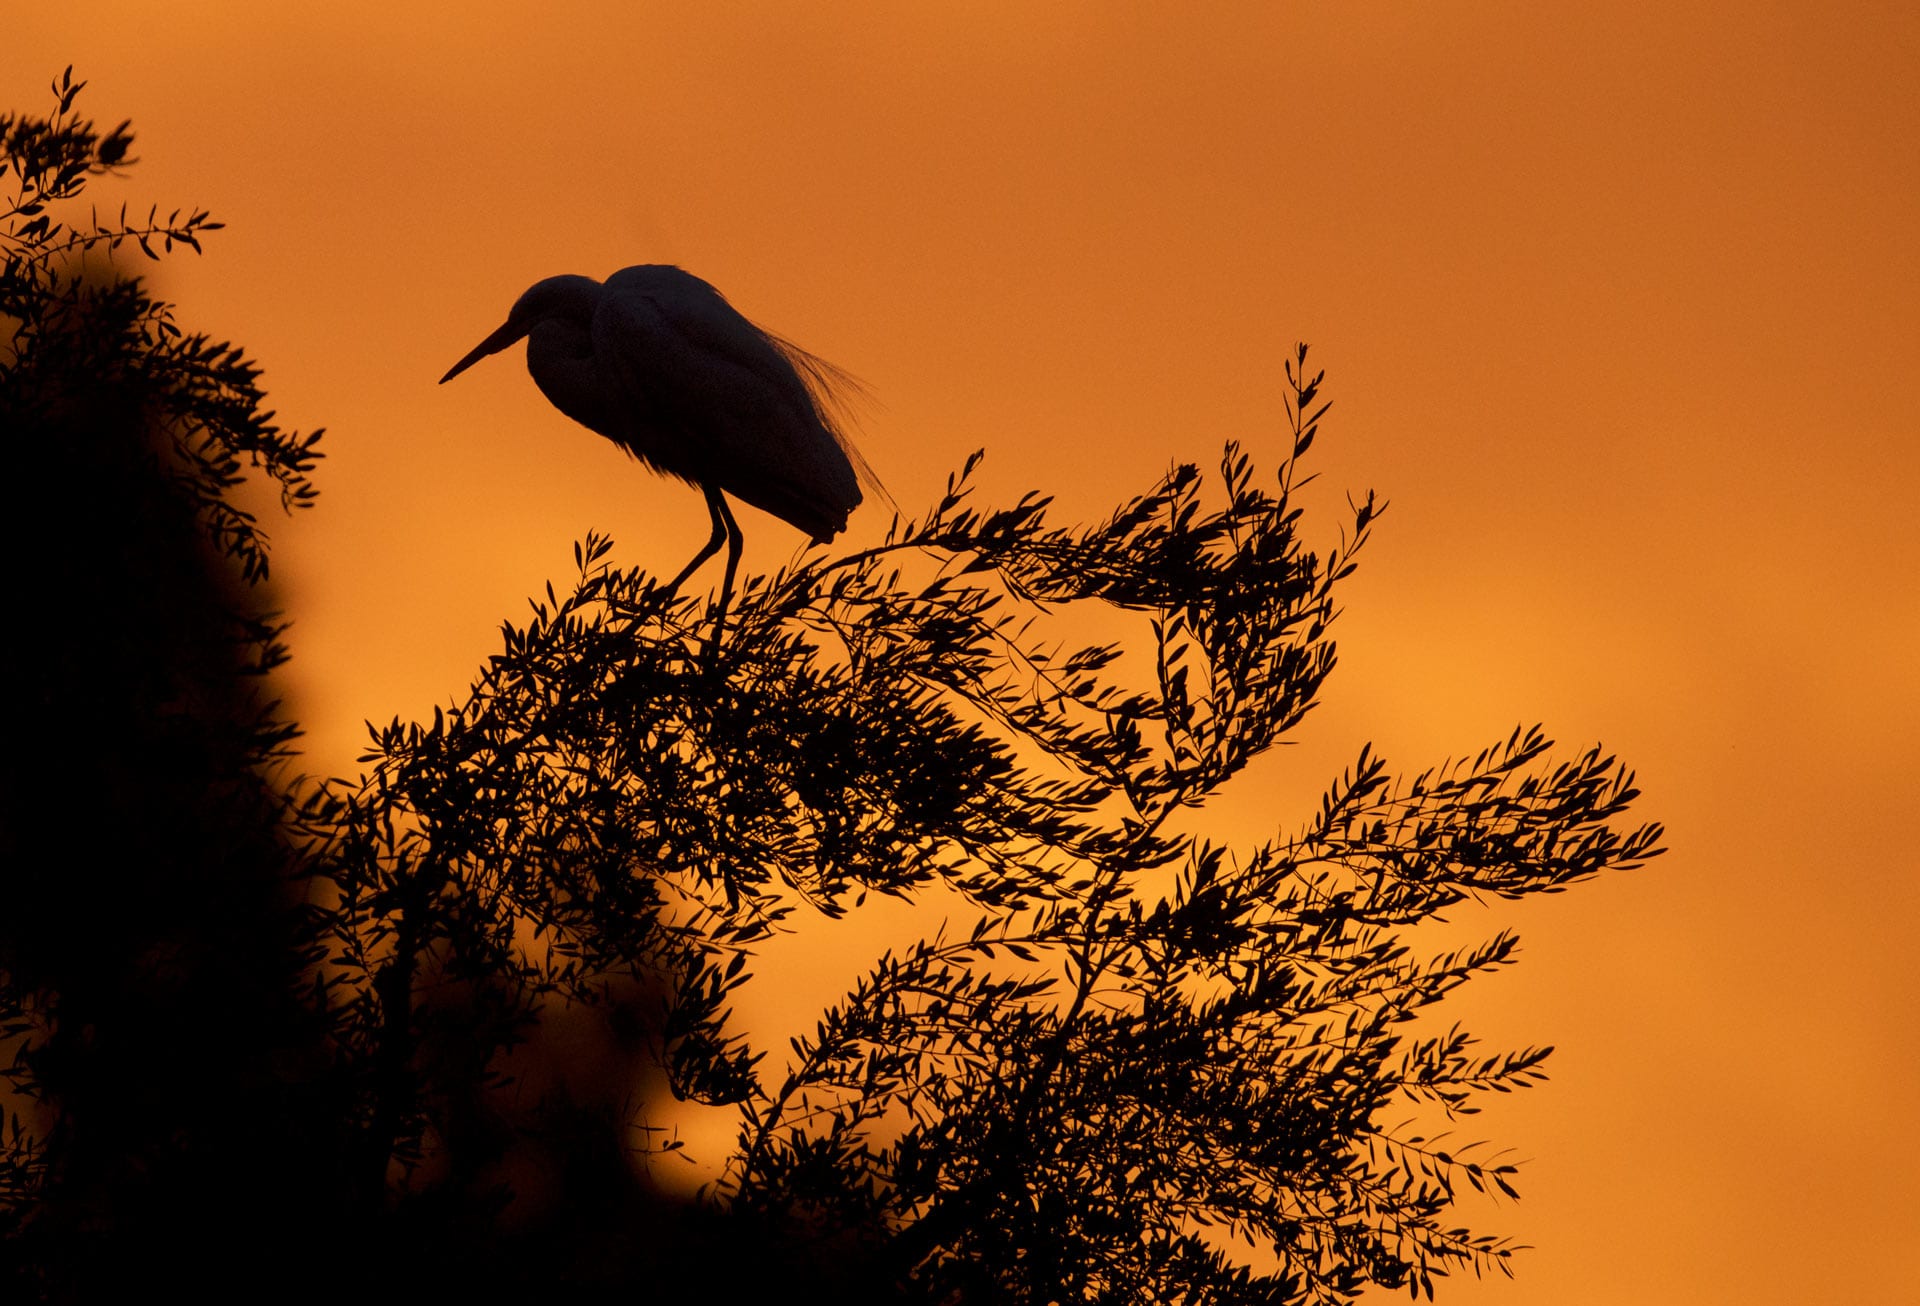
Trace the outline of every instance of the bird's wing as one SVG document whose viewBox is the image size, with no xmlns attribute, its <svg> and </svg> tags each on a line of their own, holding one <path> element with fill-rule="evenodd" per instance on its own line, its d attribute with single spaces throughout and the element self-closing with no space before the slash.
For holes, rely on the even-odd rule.
<svg viewBox="0 0 1920 1306">
<path fill-rule="evenodd" d="M 823 540 L 838 532 L 860 497 L 855 471 L 831 422 L 822 414 L 801 372 L 770 337 L 747 321 L 705 282 L 672 268 L 629 268 L 610 277 L 593 322 L 594 349 L 603 374 L 622 391 L 622 404 L 636 417 L 628 447 L 659 469 L 692 480 L 716 485 Z"/>
<path fill-rule="evenodd" d="M 865 384 L 851 373 L 772 332 L 755 327 L 790 363 L 809 391 L 822 422 L 853 466 L 859 482 L 888 502 L 897 514 L 899 507 L 848 434 L 848 427 L 857 424 L 856 410 L 877 402 Z"/>
<path fill-rule="evenodd" d="M 637 265 L 611 275 L 605 285 L 615 299 L 627 294 L 646 297 L 686 339 L 711 353 L 738 361 L 791 399 L 795 406 L 809 405 L 817 422 L 846 456 L 861 482 L 892 504 L 892 497 L 848 435 L 858 409 L 875 401 L 862 381 L 851 373 L 743 317 L 715 286 L 673 265 Z M 805 397 L 792 389 L 792 378 L 798 378 Z"/>
</svg>

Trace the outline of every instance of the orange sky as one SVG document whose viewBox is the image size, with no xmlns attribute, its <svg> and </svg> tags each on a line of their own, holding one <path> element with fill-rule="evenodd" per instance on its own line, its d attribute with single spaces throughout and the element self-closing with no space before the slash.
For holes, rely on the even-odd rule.
<svg viewBox="0 0 1920 1306">
<path fill-rule="evenodd" d="M 1449 1284 L 1442 1299 L 1466 1303 L 1799 1304 L 1920 1300 L 1914 844 L 1920 661 L 1920 10 L 1909 3 L 1789 4 L 787 4 L 94 2 L 80 19 L 52 3 L 11 6 L 0 56 L 5 106 L 44 112 L 46 82 L 71 60 L 96 118 L 134 118 L 142 165 L 96 197 L 210 207 L 230 228 L 161 274 L 186 323 L 234 337 L 260 360 L 283 420 L 328 428 L 320 508 L 275 533 L 296 654 L 293 694 L 315 772 L 349 769 L 365 717 L 417 716 L 454 693 L 589 526 L 613 531 L 619 561 L 672 571 L 707 529 L 699 495 L 651 477 L 547 408 L 514 353 L 439 389 L 433 383 L 540 276 L 672 261 L 714 281 L 748 314 L 861 375 L 879 396 L 861 445 L 902 506 L 918 511 L 968 450 L 986 445 L 991 494 L 1050 489 L 1070 517 L 1100 513 L 1175 460 L 1211 460 L 1224 438 L 1276 450 L 1282 351 L 1310 340 L 1336 403 L 1315 455 L 1328 495 L 1373 486 L 1393 503 L 1347 594 L 1341 665 L 1299 748 L 1248 780 L 1230 820 L 1254 836 L 1313 796 L 1365 738 L 1411 770 L 1540 718 L 1569 749 L 1600 739 L 1635 765 L 1673 851 L 1646 871 L 1463 923 L 1522 927 L 1524 960 L 1463 1004 L 1492 1042 L 1559 1044 L 1548 1087 L 1489 1107 L 1482 1130 L 1528 1158 L 1521 1204 L 1467 1216 L 1532 1244 L 1515 1283 Z M 782 562 L 799 538 L 747 509 L 748 567 Z M 784 977 L 825 996 L 842 974 Z M 885 527 L 871 510 L 855 516 L 855 541 Z"/>
</svg>

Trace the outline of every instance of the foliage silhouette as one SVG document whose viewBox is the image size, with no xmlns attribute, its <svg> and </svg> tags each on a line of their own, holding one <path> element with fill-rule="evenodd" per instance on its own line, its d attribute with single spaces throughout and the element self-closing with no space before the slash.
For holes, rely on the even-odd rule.
<svg viewBox="0 0 1920 1306">
<path fill-rule="evenodd" d="M 0 420 L 19 493 L 6 521 L 16 623 L 0 657 L 12 695 L 13 744 L 0 767 L 0 1034 L 8 1045 L 6 1149 L 0 1169 L 1 1292 L 13 1299 L 89 1299 L 111 1286 L 111 1262 L 206 1241 L 192 1222 L 213 1219 L 263 1247 L 273 1227 L 304 1219 L 316 1169 L 338 1144 L 325 1136 L 324 1075 L 288 1072 L 326 1063 L 325 1024 L 302 995 L 308 956 L 279 795 L 264 777 L 294 733 L 262 696 L 263 677 L 286 656 L 266 595 L 266 536 L 231 496 L 252 464 L 279 485 L 289 506 L 307 504 L 317 437 L 284 433 L 262 409 L 256 370 L 237 349 L 182 330 L 136 279 L 113 279 L 93 256 L 130 241 L 155 256 L 216 226 L 201 212 L 72 228 L 58 215 L 93 176 L 131 163 L 126 124 L 103 134 L 73 111 L 81 86 L 68 72 L 56 83 L 53 115 L 0 117 L 0 290 Z"/>
<path fill-rule="evenodd" d="M 244 1122 L 303 1114 L 286 1172 L 308 1180 L 268 1195 L 321 1230 L 341 1281 L 388 1266 L 383 1283 L 498 1292 L 508 1285 L 676 1287 L 714 1301 L 830 1289 L 854 1301 L 1324 1302 L 1349 1299 L 1371 1283 L 1433 1294 L 1433 1279 L 1458 1269 L 1505 1271 L 1512 1248 L 1447 1223 L 1457 1186 L 1512 1193 L 1513 1167 L 1432 1127 L 1391 1122 L 1471 1114 L 1480 1095 L 1537 1081 L 1546 1049 L 1484 1054 L 1460 1031 L 1409 1025 L 1470 977 L 1508 963 L 1514 937 L 1434 958 L 1413 951 L 1409 930 L 1467 898 L 1553 892 L 1607 869 L 1631 868 L 1659 851 L 1657 826 L 1625 824 L 1632 777 L 1597 749 L 1555 763 L 1536 727 L 1470 757 L 1399 779 L 1367 748 L 1301 829 L 1257 847 L 1230 850 L 1187 831 L 1213 796 L 1306 715 L 1334 665 L 1335 603 L 1377 516 L 1372 496 L 1323 557 L 1301 538 L 1300 471 L 1327 409 L 1304 345 L 1287 361 L 1289 434 L 1276 472 L 1229 444 L 1212 483 L 1188 465 L 1090 527 L 1060 527 L 1028 496 L 1001 510 L 976 508 L 968 491 L 976 454 L 923 520 L 896 522 L 877 546 L 836 556 L 814 547 L 774 576 L 748 577 L 722 637 L 708 639 L 708 611 L 649 576 L 612 567 L 603 536 L 576 545 L 571 587 L 547 590 L 472 686 L 430 721 L 375 730 L 366 773 L 305 788 L 286 815 L 298 859 L 274 844 L 264 813 L 284 811 L 262 789 L 242 787 L 262 932 L 255 992 L 300 997 L 251 1016 L 252 1047 L 282 1050 Z M 858 912 L 873 893 L 940 902 L 949 918 L 912 946 L 887 953 L 778 1061 L 734 1025 L 729 1007 L 751 974 L 755 946 L 812 915 Z M 59 1154 L 80 1077 L 54 1074 L 63 974 L 24 941 L 39 925 L 5 935 L 17 1085 L 34 1091 L 59 1121 L 37 1151 L 24 1130 L 13 1151 L 12 1242 L 24 1264 L 67 1228 L 50 1216 L 73 1184 Z M 676 1203 L 627 1158 L 664 1096 L 732 1106 L 740 1129 L 721 1176 L 693 1203 Z M 311 438 L 283 436 L 248 406 L 249 432 L 294 503 L 310 498 Z M 179 501 L 250 578 L 265 576 L 259 534 L 225 534 L 229 483 Z M 271 717 L 242 713 L 248 748 L 223 754 L 228 782 L 254 773 L 286 740 Z M 1134 646 L 1059 641 L 1084 612 L 1118 610 L 1138 623 Z M 68 146 L 77 184 L 124 132 Z M 79 930 L 93 905 L 54 896 L 33 908 Z M 308 907 L 291 925 L 271 891 L 299 879 Z M 31 282 L 12 303 L 38 312 L 67 282 Z M 65 582 L 121 574 L 117 554 Z"/>
<path fill-rule="evenodd" d="M 432 985 L 484 986 L 499 999 L 491 1036 L 504 1051 L 547 1001 L 591 1002 L 607 983 L 666 977 L 658 1055 L 679 1097 L 741 1106 L 740 1144 L 710 1200 L 761 1228 L 817 1235 L 822 1262 L 866 1267 L 870 1289 L 932 1300 L 1335 1300 L 1370 1282 L 1430 1289 L 1435 1272 L 1505 1265 L 1507 1246 L 1442 1224 L 1457 1182 L 1510 1192 L 1511 1166 L 1381 1120 L 1408 1101 L 1463 1115 L 1476 1095 L 1537 1080 L 1544 1048 L 1482 1057 L 1463 1032 L 1406 1041 L 1402 1024 L 1468 978 L 1510 960 L 1514 938 L 1418 961 L 1400 932 L 1469 896 L 1542 893 L 1654 854 L 1658 829 L 1614 826 L 1634 795 L 1629 777 L 1596 749 L 1554 766 L 1537 728 L 1401 783 L 1366 749 L 1298 835 L 1232 856 L 1174 824 L 1301 720 L 1333 665 L 1334 593 L 1374 520 L 1370 498 L 1327 558 L 1301 544 L 1293 481 L 1325 410 L 1302 348 L 1290 363 L 1292 440 L 1274 491 L 1259 489 L 1251 459 L 1229 446 L 1215 505 L 1187 466 L 1092 529 L 1053 529 L 1038 497 L 994 513 L 969 508 L 964 470 L 926 520 L 895 525 L 882 545 L 836 559 L 816 553 L 741 590 L 737 618 L 710 658 L 700 653 L 701 609 L 607 563 L 606 539 L 580 545 L 576 587 L 535 606 L 464 700 L 425 723 L 379 730 L 364 783 L 330 788 L 307 808 L 334 895 L 341 1039 L 363 1066 L 370 1184 L 435 1150 L 436 1105 L 404 1071 L 433 1029 Z M 748 977 L 748 950 L 803 906 L 838 915 L 872 892 L 908 895 L 939 884 L 967 903 L 972 922 L 883 958 L 775 1075 L 728 1019 L 729 994 Z M 1142 613 L 1154 653 L 1145 689 L 1125 684 L 1117 647 L 1054 648 L 1032 624 L 1091 602 Z M 1204 1234 L 1214 1228 L 1274 1251 L 1279 1267 L 1256 1276 Z"/>
</svg>

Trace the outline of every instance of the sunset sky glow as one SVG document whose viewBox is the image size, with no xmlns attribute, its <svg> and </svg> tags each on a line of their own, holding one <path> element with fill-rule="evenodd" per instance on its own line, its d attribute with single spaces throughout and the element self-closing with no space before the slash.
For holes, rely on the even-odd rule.
<svg viewBox="0 0 1920 1306">
<path fill-rule="evenodd" d="M 970 451 L 984 446 L 983 499 L 1052 492 L 1064 520 L 1098 516 L 1178 461 L 1212 466 L 1229 438 L 1271 462 L 1280 449 L 1284 357 L 1308 340 L 1335 404 L 1312 456 L 1309 531 L 1334 532 L 1342 496 L 1372 488 L 1391 503 L 1346 593 L 1338 669 L 1299 742 L 1240 781 L 1222 833 L 1254 840 L 1306 808 L 1367 739 L 1405 772 L 1473 751 L 1537 719 L 1568 753 L 1601 742 L 1639 772 L 1642 818 L 1666 823 L 1670 853 L 1640 872 L 1455 921 L 1467 938 L 1518 927 L 1523 958 L 1458 1005 L 1492 1047 L 1555 1043 L 1550 1082 L 1468 1123 L 1525 1159 L 1519 1204 L 1463 1206 L 1464 1222 L 1530 1243 L 1514 1282 L 1447 1282 L 1439 1300 L 1483 1306 L 1763 1306 L 1920 1300 L 1919 887 L 1911 828 L 1920 799 L 1920 9 L 1909 3 L 998 4 L 254 3 L 17 4 L 0 24 L 4 106 L 41 114 L 65 64 L 90 83 L 78 107 L 106 125 L 132 118 L 139 166 L 88 191 L 100 205 L 208 207 L 228 228 L 152 272 L 184 323 L 240 342 L 260 363 L 282 423 L 327 429 L 316 510 L 269 526 L 295 660 L 286 687 L 312 773 L 352 773 L 368 719 L 418 718 L 456 694 L 590 527 L 615 536 L 617 562 L 672 574 L 708 531 L 700 495 L 650 475 L 546 405 L 516 351 L 434 384 L 541 276 L 674 262 L 716 283 L 744 313 L 859 375 L 872 391 L 858 443 L 905 511 L 922 512 Z M 834 926 L 834 962 L 801 954 L 758 1018 L 774 1024 L 839 991 L 859 927 Z M 782 564 L 802 538 L 745 508 L 748 569 Z M 865 507 L 847 539 L 878 539 L 886 512 Z"/>
</svg>

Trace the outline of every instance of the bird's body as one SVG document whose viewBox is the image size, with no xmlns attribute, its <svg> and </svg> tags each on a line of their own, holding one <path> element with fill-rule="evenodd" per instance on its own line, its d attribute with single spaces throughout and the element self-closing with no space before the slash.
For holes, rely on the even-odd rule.
<svg viewBox="0 0 1920 1306">
<path fill-rule="evenodd" d="M 443 384 L 480 359 L 527 338 L 527 368 L 544 395 L 566 416 L 609 439 L 655 470 L 702 487 L 714 522 L 714 537 L 674 582 L 675 586 L 725 542 L 730 544 L 723 608 L 739 555 L 740 535 L 722 496 L 723 490 L 824 542 L 841 532 L 861 498 L 860 479 L 872 476 L 848 442 L 835 415 L 836 389 L 852 382 L 840 371 L 749 322 L 705 281 L 670 265 L 639 265 L 616 272 L 603 283 L 584 276 L 557 276 L 535 283 L 515 304 L 506 323 L 446 373 Z"/>
</svg>

